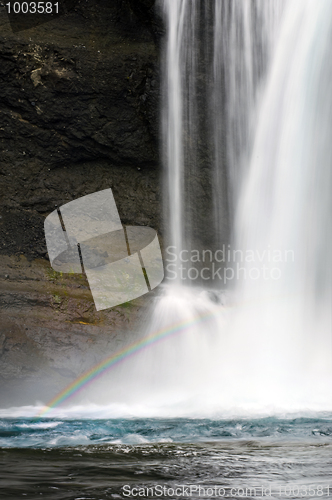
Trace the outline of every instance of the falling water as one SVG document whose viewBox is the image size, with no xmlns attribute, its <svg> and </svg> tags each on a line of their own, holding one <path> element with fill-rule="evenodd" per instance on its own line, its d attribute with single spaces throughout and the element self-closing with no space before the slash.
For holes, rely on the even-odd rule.
<svg viewBox="0 0 332 500">
<path fill-rule="evenodd" d="M 163 71 L 163 108 L 162 115 L 163 149 L 165 178 L 164 189 L 169 242 L 178 256 L 182 250 L 205 247 L 218 248 L 222 243 L 229 242 L 230 234 L 229 226 L 244 167 L 248 164 L 255 114 L 257 97 L 264 81 L 279 26 L 284 0 L 257 1 L 227 0 L 218 0 L 207 2 L 200 0 L 160 0 L 159 5 L 165 19 L 166 37 Z M 177 284 L 182 284 L 179 278 Z"/>
<path fill-rule="evenodd" d="M 182 194 L 183 190 L 183 155 L 182 132 L 183 121 L 182 86 L 181 76 L 182 62 L 182 55 L 181 44 L 184 25 L 186 18 L 185 6 L 184 2 L 168 2 L 166 5 L 169 10 L 168 14 L 167 33 L 167 86 L 168 90 L 166 100 L 166 116 L 163 117 L 165 121 L 164 126 L 167 139 L 166 144 L 166 149 L 169 167 L 167 171 L 167 183 L 172 202 L 170 206 L 170 218 L 171 238 L 177 249 L 183 249 L 183 228 L 182 226 L 183 214 Z"/>
<path fill-rule="evenodd" d="M 186 245 L 186 225 L 185 220 L 187 212 L 185 208 L 186 201 L 185 190 L 185 173 L 184 164 L 195 161 L 194 147 L 195 127 L 197 122 L 196 99 L 196 82 L 197 70 L 196 66 L 197 54 L 197 20 L 198 12 L 196 2 L 185 0 L 172 2 L 166 1 L 162 2 L 162 6 L 166 19 L 166 31 L 167 35 L 165 65 L 165 88 L 163 122 L 163 139 L 166 162 L 166 175 L 165 184 L 167 188 L 168 214 L 170 239 L 178 255 Z M 188 141 L 183 140 L 186 136 Z"/>
<path fill-rule="evenodd" d="M 274 272 L 274 279 L 245 279 L 237 289 L 243 304 L 238 315 L 233 344 L 245 346 L 246 356 L 240 357 L 241 363 L 250 358 L 251 379 L 255 383 L 260 399 L 282 401 L 288 406 L 295 402 L 304 406 L 331 406 L 332 367 L 331 318 L 331 228 L 330 224 L 331 204 L 331 178 L 332 150 L 330 138 L 332 122 L 331 78 L 332 70 L 330 51 L 332 39 L 332 4 L 327 0 L 317 3 L 310 0 L 289 2 L 274 61 L 260 106 L 249 170 L 240 193 L 235 228 L 237 245 L 241 248 L 254 249 L 260 253 L 272 249 L 280 256 L 266 263 L 266 272 Z M 279 260 L 286 250 L 291 257 L 288 261 Z M 246 264 L 246 272 L 250 272 L 250 264 Z"/>
<path fill-rule="evenodd" d="M 207 238 L 206 225 L 216 234 L 212 245 L 229 237 L 226 219 L 231 220 L 233 245 L 240 259 L 229 264 L 233 279 L 228 290 L 221 284 L 211 292 L 210 285 L 185 287 L 180 278 L 169 281 L 151 306 L 151 315 L 141 334 L 146 337 L 169 328 L 169 336 L 114 369 L 86 399 L 105 404 L 105 393 L 112 402 L 111 414 L 119 416 L 223 416 L 302 411 L 332 411 L 331 276 L 330 190 L 331 186 L 331 92 L 332 70 L 329 55 L 332 39 L 332 4 L 330 0 L 290 0 L 286 3 L 276 0 L 219 0 L 208 2 L 196 0 L 159 0 L 167 29 L 164 65 L 163 136 L 166 178 L 167 218 L 170 226 L 168 239 L 178 258 L 181 251 L 195 248 L 200 230 Z M 188 325 L 175 335 L 173 327 L 179 323 Z M 201 219 L 198 210 L 207 212 Z"/>
<path fill-rule="evenodd" d="M 255 254 L 254 264 L 244 257 L 239 277 L 235 275 L 232 299 L 233 308 L 216 307 L 213 324 L 193 329 L 176 342 L 157 350 L 159 362 L 158 387 L 161 393 L 166 386 L 169 394 L 175 388 L 171 378 L 187 381 L 185 392 L 195 398 L 196 411 L 221 411 L 237 407 L 256 409 L 331 409 L 332 356 L 330 310 L 331 270 L 329 251 L 332 237 L 329 232 L 331 147 L 328 135 L 331 128 L 331 64 L 328 57 L 331 44 L 331 3 L 327 0 L 318 5 L 311 0 L 291 0 L 285 7 L 282 1 L 216 1 L 213 9 L 203 11 L 201 3 L 182 0 L 164 1 L 163 6 L 168 28 L 166 67 L 167 86 L 165 143 L 167 147 L 166 169 L 168 173 L 167 194 L 169 199 L 170 239 L 178 251 L 186 247 L 186 224 L 190 216 L 190 207 L 186 202 L 185 167 L 197 117 L 197 65 L 198 43 L 195 36 L 202 21 L 208 34 L 213 26 L 213 56 L 209 59 L 213 90 L 208 99 L 212 116 L 205 121 L 212 124 L 212 147 L 214 210 L 210 213 L 211 224 L 220 231 L 224 230 L 226 186 L 235 212 L 233 225 L 234 245 L 240 251 Z M 210 307 L 208 296 L 198 288 L 183 293 L 171 286 L 156 308 L 151 322 L 154 329 L 181 317 L 194 317 Z M 257 260 L 265 272 L 256 278 Z M 209 88 L 208 70 L 205 83 Z"/>
<path fill-rule="evenodd" d="M 284 6 L 284 0 L 255 1 L 227 0 L 215 0 L 214 7 L 213 69 L 211 134 L 213 138 L 214 156 L 214 216 L 217 233 L 224 230 L 222 219 L 222 201 L 226 196 L 232 215 L 234 210 L 243 173 L 247 167 L 253 135 L 255 130 L 255 123 L 257 99 L 261 91 L 272 55 Z"/>
</svg>

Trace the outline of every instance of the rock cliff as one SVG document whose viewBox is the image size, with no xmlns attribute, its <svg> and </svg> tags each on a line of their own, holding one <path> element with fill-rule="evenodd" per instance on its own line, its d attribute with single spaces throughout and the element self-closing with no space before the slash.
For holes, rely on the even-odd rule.
<svg viewBox="0 0 332 500">
<path fill-rule="evenodd" d="M 71 200 L 108 187 L 112 188 L 123 223 L 150 226 L 161 231 L 160 171 L 158 159 L 159 49 L 160 25 L 153 9 L 153 1 L 80 0 L 67 15 L 33 28 L 13 33 L 4 6 L 0 6 L 0 339 L 0 406 L 46 400 L 90 366 L 128 341 L 127 333 L 137 329 L 138 317 L 145 314 L 144 298 L 97 315 L 85 276 L 63 276 L 52 271 L 47 257 L 43 226 L 45 216 L 57 207 Z"/>
</svg>

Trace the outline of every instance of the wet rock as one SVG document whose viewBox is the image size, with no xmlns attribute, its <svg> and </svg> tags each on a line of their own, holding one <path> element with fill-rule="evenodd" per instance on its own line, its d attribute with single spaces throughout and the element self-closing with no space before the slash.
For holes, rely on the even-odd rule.
<svg viewBox="0 0 332 500">
<path fill-rule="evenodd" d="M 77 377 L 96 364 L 133 341 L 147 313 L 151 300 L 151 294 L 109 310 L 97 312 L 85 275 L 63 275 L 52 270 L 45 260 L 39 259 L 29 262 L 24 256 L 14 257 L 3 256 L 0 263 L 0 276 L 4 276 L 4 270 L 11 268 L 10 280 L 0 279 L 0 407 L 34 403 L 38 400 L 46 402 Z"/>
<path fill-rule="evenodd" d="M 0 202 L 0 255 L 21 252 L 30 257 L 46 257 L 46 250 L 43 232 L 43 222 L 46 215 L 56 207 L 81 196 L 109 187 L 113 188 L 121 218 L 127 223 L 149 225 L 160 230 L 160 207 L 158 147 L 159 127 L 159 57 L 156 28 L 153 22 L 153 2 L 96 1 L 78 2 L 74 10 L 67 15 L 31 29 L 13 34 L 4 8 L 0 14 Z"/>
</svg>

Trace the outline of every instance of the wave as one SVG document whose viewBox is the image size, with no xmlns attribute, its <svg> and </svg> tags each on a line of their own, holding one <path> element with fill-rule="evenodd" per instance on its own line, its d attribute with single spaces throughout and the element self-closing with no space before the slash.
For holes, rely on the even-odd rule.
<svg viewBox="0 0 332 500">
<path fill-rule="evenodd" d="M 102 416 L 82 419 L 73 419 L 73 413 L 67 413 L 67 417 L 60 420 L 53 418 L 46 418 L 38 422 L 32 417 L 22 417 L 0 418 L 0 448 L 43 448 L 66 447 L 110 444 L 115 445 L 143 445 L 161 443 L 195 443 L 229 441 L 235 441 L 300 442 L 310 441 L 332 443 L 332 414 L 318 414 L 309 416 L 291 415 L 282 418 L 272 417 L 244 419 L 240 418 L 209 419 L 181 418 L 171 419 L 159 418 L 106 418 Z"/>
</svg>

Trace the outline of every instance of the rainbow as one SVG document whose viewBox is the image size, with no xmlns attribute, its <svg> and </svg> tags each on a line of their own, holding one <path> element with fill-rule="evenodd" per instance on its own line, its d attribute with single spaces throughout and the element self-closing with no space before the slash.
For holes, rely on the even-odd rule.
<svg viewBox="0 0 332 500">
<path fill-rule="evenodd" d="M 60 392 L 39 411 L 35 418 L 37 419 L 44 417 L 56 407 L 75 395 L 84 388 L 100 377 L 107 371 L 152 345 L 183 331 L 193 326 L 202 323 L 211 317 L 216 313 L 210 312 L 190 320 L 182 321 L 171 326 L 160 330 L 129 345 L 108 357 L 91 368 L 76 379 Z"/>
</svg>

